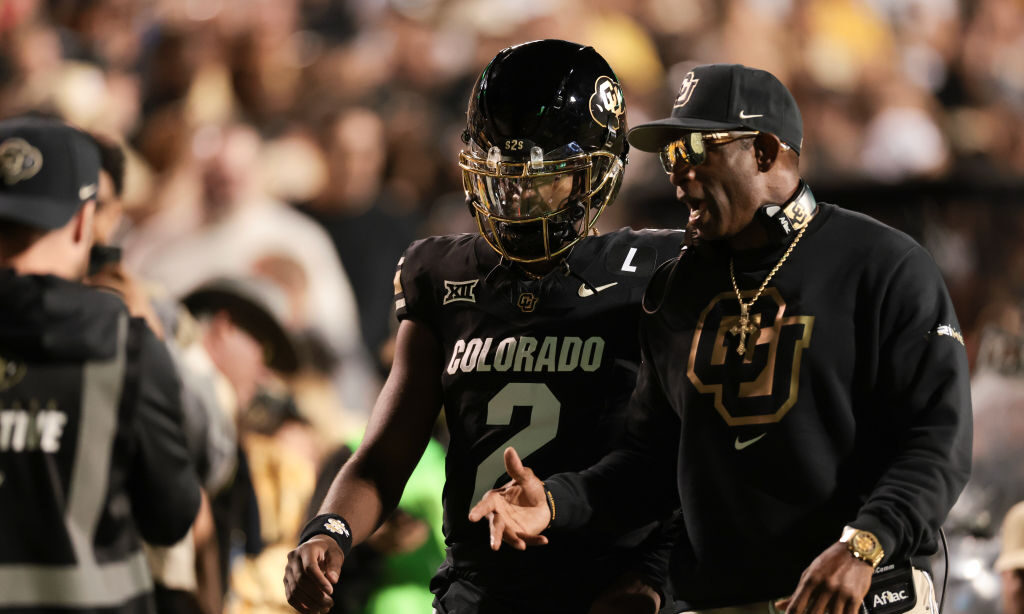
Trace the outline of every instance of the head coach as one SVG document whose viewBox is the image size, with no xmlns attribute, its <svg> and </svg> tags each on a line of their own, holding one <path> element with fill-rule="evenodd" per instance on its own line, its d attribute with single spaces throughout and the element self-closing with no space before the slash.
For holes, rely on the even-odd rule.
<svg viewBox="0 0 1024 614">
<path fill-rule="evenodd" d="M 167 352 L 141 320 L 131 318 L 116 295 L 82 285 L 92 244 L 100 161 L 99 146 L 90 136 L 53 118 L 20 117 L 0 121 L 0 554 L 0 612 L 68 611 L 72 612 L 154 612 L 151 579 L 140 545 L 140 536 L 155 544 L 171 544 L 185 535 L 197 512 L 200 499 L 199 485 L 188 459 L 180 425 L 180 387 Z"/>
</svg>

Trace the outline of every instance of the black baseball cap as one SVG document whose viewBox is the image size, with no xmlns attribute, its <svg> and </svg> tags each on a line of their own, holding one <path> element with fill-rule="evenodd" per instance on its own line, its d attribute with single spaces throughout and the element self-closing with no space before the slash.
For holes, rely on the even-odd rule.
<svg viewBox="0 0 1024 614">
<path fill-rule="evenodd" d="M 631 145 L 643 151 L 655 152 L 688 132 L 722 131 L 744 129 L 772 133 L 799 153 L 802 145 L 802 118 L 796 102 L 789 90 L 773 75 L 766 71 L 737 64 L 709 64 L 696 67 L 685 76 L 674 104 L 670 117 L 636 126 L 628 134 L 628 140 Z"/>
<path fill-rule="evenodd" d="M 198 316 L 225 310 L 235 325 L 247 332 L 263 346 L 265 364 L 282 373 L 295 373 L 300 365 L 299 352 L 296 341 L 283 323 L 283 315 L 287 309 L 287 299 L 282 290 L 269 281 L 254 277 L 223 277 L 205 282 L 185 296 L 182 301 L 192 314 Z"/>
<path fill-rule="evenodd" d="M 95 198 L 97 192 L 101 157 L 98 145 L 91 136 L 57 119 L 37 116 L 21 116 L 0 121 L 0 218 L 40 229 L 51 230 L 64 226 L 86 201 Z"/>
</svg>

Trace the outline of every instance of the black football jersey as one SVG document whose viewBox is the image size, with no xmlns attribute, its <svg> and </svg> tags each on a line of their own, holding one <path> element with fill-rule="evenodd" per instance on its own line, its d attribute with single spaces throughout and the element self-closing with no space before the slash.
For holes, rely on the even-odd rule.
<svg viewBox="0 0 1024 614">
<path fill-rule="evenodd" d="M 638 231 L 624 229 L 581 241 L 566 260 L 566 266 L 534 281 L 502 261 L 478 234 L 426 238 L 411 245 L 399 263 L 395 281 L 397 316 L 430 326 L 442 346 L 445 362 L 442 374 L 445 413 L 450 436 L 444 493 L 446 539 L 455 565 L 474 568 L 503 561 L 537 575 L 563 571 L 565 562 L 584 566 L 593 541 L 576 534 L 559 535 L 550 545 L 521 552 L 506 547 L 496 554 L 488 549 L 487 523 L 469 523 L 467 513 L 485 492 L 507 481 L 502 452 L 511 445 L 539 477 L 587 468 L 610 450 L 624 422 L 628 398 L 634 386 L 639 358 L 637 328 L 644 289 L 658 264 L 679 254 L 682 231 Z M 613 541 L 602 540 L 598 550 L 613 548 Z"/>
</svg>

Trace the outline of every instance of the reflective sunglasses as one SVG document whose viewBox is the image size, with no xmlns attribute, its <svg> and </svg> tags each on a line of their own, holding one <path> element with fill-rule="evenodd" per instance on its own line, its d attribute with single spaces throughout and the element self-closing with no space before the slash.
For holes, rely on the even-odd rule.
<svg viewBox="0 0 1024 614">
<path fill-rule="evenodd" d="M 691 166 L 696 166 L 704 163 L 706 159 L 706 151 L 708 146 L 725 144 L 739 139 L 756 137 L 759 131 L 731 131 L 729 132 L 713 132 L 709 133 L 695 132 L 689 133 L 663 147 L 660 151 L 660 160 L 666 173 L 671 174 L 678 159 Z"/>
</svg>

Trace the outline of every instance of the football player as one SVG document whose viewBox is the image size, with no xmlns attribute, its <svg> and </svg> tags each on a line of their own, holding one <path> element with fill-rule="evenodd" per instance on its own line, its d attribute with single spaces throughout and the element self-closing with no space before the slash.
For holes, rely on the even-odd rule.
<svg viewBox="0 0 1024 614">
<path fill-rule="evenodd" d="M 621 185 L 627 155 L 625 102 L 615 73 L 593 48 L 558 40 L 542 40 L 502 49 L 484 69 L 470 94 L 463 150 L 459 156 L 470 213 L 476 218 L 480 233 L 433 237 L 413 243 L 398 264 L 395 285 L 399 330 L 393 368 L 374 409 L 364 442 L 336 478 L 317 516 L 305 527 L 299 547 L 290 554 L 285 579 L 290 604 L 303 613 L 329 609 L 347 549 L 368 537 L 397 505 L 405 483 L 421 455 L 443 405 L 450 435 L 444 491 L 447 558 L 431 584 L 439 613 L 589 612 L 593 601 L 618 578 L 649 598 L 640 611 L 655 612 L 659 598 L 649 590 L 660 582 L 650 559 L 636 560 L 632 552 L 650 552 L 652 518 L 565 537 L 542 549 L 494 551 L 486 546 L 487 527 L 468 522 L 468 510 L 486 492 L 507 480 L 502 451 L 513 445 L 539 474 L 584 469 L 610 450 L 624 422 L 627 401 L 635 382 L 639 356 L 637 333 L 641 296 L 656 265 L 679 254 L 682 231 L 636 231 L 626 228 L 598 236 L 594 225 Z"/>
</svg>

